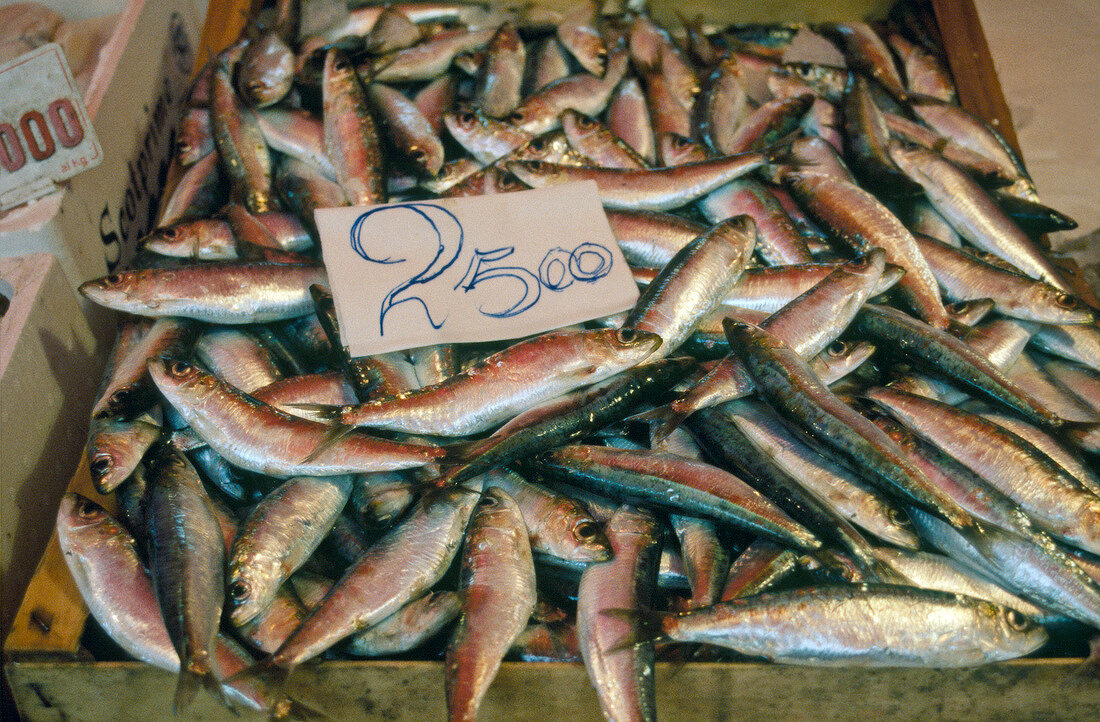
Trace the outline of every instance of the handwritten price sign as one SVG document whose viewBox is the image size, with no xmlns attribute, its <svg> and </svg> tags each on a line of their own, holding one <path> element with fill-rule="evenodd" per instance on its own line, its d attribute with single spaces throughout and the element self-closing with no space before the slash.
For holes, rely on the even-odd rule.
<svg viewBox="0 0 1100 722">
<path fill-rule="evenodd" d="M 0 208 L 9 208 L 53 190 L 53 182 L 68 178 L 97 165 L 103 160 L 102 152 L 60 46 L 56 44 L 48 44 L 0 66 Z"/>
<path fill-rule="evenodd" d="M 370 207 L 319 209 L 315 213 L 343 340 L 352 355 L 359 356 L 438 343 L 491 341 L 516 338 L 631 309 L 638 297 L 637 287 L 609 227 L 593 182 L 496 195 L 402 203 Z"/>
</svg>

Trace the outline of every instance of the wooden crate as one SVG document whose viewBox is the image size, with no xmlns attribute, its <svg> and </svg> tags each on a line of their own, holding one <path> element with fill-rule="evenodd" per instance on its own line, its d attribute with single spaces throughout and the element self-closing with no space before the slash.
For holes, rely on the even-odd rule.
<svg viewBox="0 0 1100 722">
<path fill-rule="evenodd" d="M 876 719 L 1055 720 L 1094 720 L 1100 707 L 1100 685 L 1079 659 L 1026 659 L 966 669 L 833 669 L 750 663 L 697 663 L 656 666 L 657 707 L 661 719 L 726 720 Z M 96 662 L 80 646 L 88 614 L 61 557 L 55 534 L 39 563 L 4 646 L 5 669 L 21 714 L 28 720 L 164 720 L 171 715 L 174 675 L 138 662 Z M 336 720 L 434 720 L 446 717 L 442 663 L 417 661 L 328 661 L 303 666 L 294 676 L 292 693 Z M 601 720 L 598 702 L 582 666 L 554 663 L 504 663 L 482 706 L 482 720 Z M 971 0 L 929 0 L 930 26 L 941 34 L 964 107 L 992 122 L 1016 146 L 1012 122 Z M 198 58 L 202 59 L 238 38 L 250 0 L 211 1 Z M 200 695 L 187 714 L 194 721 L 232 718 L 207 695 Z M 83 464 L 69 487 L 110 507 L 112 501 L 96 494 Z M 777 4 L 765 2 L 759 6 L 776 13 Z M 261 719 L 260 715 L 244 713 L 240 719 Z"/>
</svg>

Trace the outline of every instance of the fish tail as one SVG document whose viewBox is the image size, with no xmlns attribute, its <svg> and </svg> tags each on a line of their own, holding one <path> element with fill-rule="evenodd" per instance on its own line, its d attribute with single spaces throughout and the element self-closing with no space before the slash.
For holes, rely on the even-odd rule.
<svg viewBox="0 0 1100 722">
<path fill-rule="evenodd" d="M 624 421 L 632 423 L 641 423 L 648 424 L 650 428 L 650 437 L 651 445 L 655 446 L 666 438 L 686 419 L 687 415 L 678 409 L 672 404 L 667 404 L 629 417 Z"/>
<path fill-rule="evenodd" d="M 663 641 L 667 641 L 668 637 L 663 633 L 663 622 L 666 617 L 675 616 L 674 614 L 645 609 L 606 608 L 600 611 L 601 615 L 632 623 L 632 630 L 610 647 L 605 653 L 612 653 L 635 647 L 639 645 Z"/>
<path fill-rule="evenodd" d="M 796 160 L 793 154 L 792 147 L 793 143 L 801 136 L 801 130 L 796 130 L 780 138 L 769 146 L 763 149 L 764 156 L 768 164 L 773 165 L 796 167 L 801 167 L 803 164 Z"/>
<path fill-rule="evenodd" d="M 173 701 L 174 713 L 178 715 L 191 705 L 200 687 L 204 688 L 222 704 L 236 714 L 236 709 L 226 696 L 221 682 L 206 663 L 200 662 L 182 666 L 179 673 Z"/>
<path fill-rule="evenodd" d="M 189 707 L 193 701 L 202 683 L 203 674 L 185 668 L 181 668 L 177 678 L 177 682 L 173 702 L 173 712 L 178 715 Z"/>
<path fill-rule="evenodd" d="M 1063 681 L 1063 687 L 1078 683 L 1082 680 L 1093 682 L 1100 680 L 1100 636 L 1094 636 L 1088 640 L 1089 650 L 1088 655 L 1079 666 L 1074 669 Z"/>
<path fill-rule="evenodd" d="M 292 712 L 297 709 L 315 711 L 294 699 L 286 692 L 287 684 L 291 670 L 276 663 L 273 657 L 268 657 L 225 678 L 223 683 L 228 686 L 257 686 L 263 689 L 263 698 L 269 701 L 269 714 L 272 719 L 300 718 L 309 719 L 310 717 L 293 717 Z"/>
</svg>

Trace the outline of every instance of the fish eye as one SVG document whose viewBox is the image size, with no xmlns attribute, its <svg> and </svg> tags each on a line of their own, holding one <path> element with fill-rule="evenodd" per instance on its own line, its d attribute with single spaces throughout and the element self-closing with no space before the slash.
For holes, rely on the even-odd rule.
<svg viewBox="0 0 1100 722">
<path fill-rule="evenodd" d="M 230 583 L 227 590 L 231 598 L 236 601 L 240 601 L 247 598 L 250 595 L 251 589 L 250 585 L 246 581 L 238 580 Z"/>
<path fill-rule="evenodd" d="M 584 114 L 578 113 L 577 112 L 576 121 L 577 126 L 581 128 L 592 128 L 596 126 L 596 121 L 592 118 Z"/>
<path fill-rule="evenodd" d="M 547 140 L 543 137 L 539 137 L 530 141 L 529 148 L 537 152 L 542 152 L 546 148 L 547 144 Z"/>
<path fill-rule="evenodd" d="M 901 527 L 907 527 L 911 525 L 911 523 L 906 514 L 899 509 L 891 507 L 887 511 L 887 517 L 891 523 Z"/>
<path fill-rule="evenodd" d="M 89 466 L 91 472 L 98 477 L 102 477 L 110 470 L 113 465 L 113 460 L 108 454 L 97 454 Z"/>
<path fill-rule="evenodd" d="M 625 344 L 630 344 L 638 340 L 639 335 L 635 328 L 622 328 L 617 332 L 616 337 L 619 342 Z"/>
<path fill-rule="evenodd" d="M 175 376 L 185 376 L 191 371 L 192 367 L 190 364 L 182 361 L 173 361 L 168 368 L 169 373 Z"/>
<path fill-rule="evenodd" d="M 506 192 L 520 190 L 525 187 L 518 180 L 511 176 L 501 176 L 497 178 L 496 187 L 500 190 Z"/>
<path fill-rule="evenodd" d="M 494 506 L 498 504 L 498 499 L 491 495 L 486 494 L 481 497 L 477 502 L 478 506 L 485 507 L 490 507 Z"/>
<path fill-rule="evenodd" d="M 1062 308 L 1069 309 L 1073 309 L 1078 306 L 1078 302 L 1077 298 L 1069 294 L 1064 293 L 1060 293 L 1055 296 L 1054 300 L 1055 304 Z"/>
<path fill-rule="evenodd" d="M 122 282 L 123 278 L 122 274 L 110 274 L 105 278 L 105 282 L 110 285 L 116 285 Z"/>
<path fill-rule="evenodd" d="M 1028 629 L 1032 626 L 1032 622 L 1030 618 L 1012 609 L 1005 609 L 1005 617 L 1006 621 L 1011 628 L 1017 631 L 1024 631 Z"/>
<path fill-rule="evenodd" d="M 529 170 L 535 173 L 540 173 L 546 171 L 545 164 L 541 161 L 533 160 L 531 161 L 527 161 L 526 165 Z"/>
<path fill-rule="evenodd" d="M 841 357 L 848 351 L 848 343 L 841 341 L 835 341 L 829 345 L 826 350 L 830 356 Z"/>
<path fill-rule="evenodd" d="M 427 155 L 426 151 L 421 148 L 416 146 L 412 146 L 409 150 L 409 154 L 410 158 L 416 161 L 421 161 L 425 159 Z"/>
<path fill-rule="evenodd" d="M 948 312 L 952 314 L 960 314 L 965 310 L 966 306 L 966 301 L 958 301 L 949 304 L 945 307 Z"/>
<path fill-rule="evenodd" d="M 584 541 L 589 541 L 595 538 L 599 533 L 599 525 L 593 521 L 580 521 L 574 528 L 574 534 L 577 539 Z"/>
<path fill-rule="evenodd" d="M 511 124 L 518 124 L 524 120 L 524 116 L 521 111 L 517 110 L 508 115 L 505 120 Z"/>
<path fill-rule="evenodd" d="M 679 135 L 674 135 L 672 138 L 672 143 L 675 148 L 682 149 L 690 147 L 693 143 L 690 139 Z"/>
<path fill-rule="evenodd" d="M 477 118 L 471 111 L 465 111 L 460 113 L 457 118 L 460 123 L 464 125 L 472 125 L 476 122 Z"/>
<path fill-rule="evenodd" d="M 854 269 L 862 269 L 867 267 L 870 261 L 869 254 L 864 254 L 849 263 L 850 267 Z"/>
<path fill-rule="evenodd" d="M 76 510 L 79 517 L 86 519 L 90 519 L 99 515 L 99 507 L 89 500 L 81 500 L 77 505 Z"/>
<path fill-rule="evenodd" d="M 334 60 L 333 66 L 335 70 L 339 70 L 342 71 L 348 69 L 349 65 L 346 59 L 343 55 L 337 55 Z"/>
</svg>

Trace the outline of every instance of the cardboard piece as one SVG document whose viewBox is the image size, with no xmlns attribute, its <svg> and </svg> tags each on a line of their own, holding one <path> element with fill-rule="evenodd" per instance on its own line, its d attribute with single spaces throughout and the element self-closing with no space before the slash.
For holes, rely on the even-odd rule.
<svg viewBox="0 0 1100 722">
<path fill-rule="evenodd" d="M 354 357 L 439 343 L 478 342 L 518 338 L 631 309 L 638 298 L 638 290 L 609 226 L 593 181 L 504 194 L 347 208 L 319 209 L 315 214 L 343 340 Z"/>
</svg>

